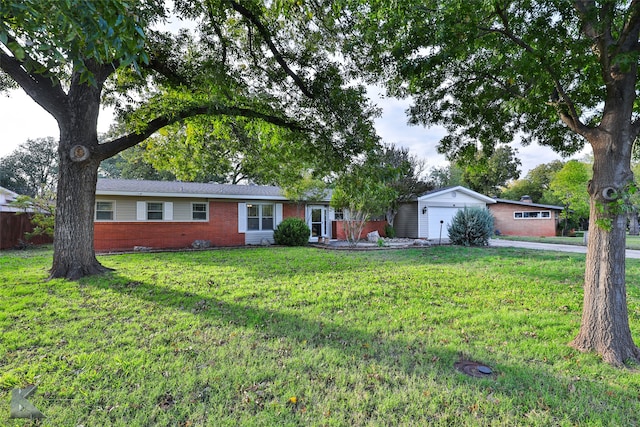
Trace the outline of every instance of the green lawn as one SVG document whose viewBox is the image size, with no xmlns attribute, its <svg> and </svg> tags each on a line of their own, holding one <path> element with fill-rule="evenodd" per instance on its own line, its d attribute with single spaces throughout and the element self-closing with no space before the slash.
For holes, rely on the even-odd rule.
<svg viewBox="0 0 640 427">
<path fill-rule="evenodd" d="M 578 353 L 566 345 L 577 333 L 581 315 L 584 255 L 499 248 L 441 247 L 363 252 L 331 251 L 308 248 L 266 248 L 104 256 L 99 259 L 116 272 L 78 282 L 44 281 L 52 259 L 49 249 L 0 253 L 0 425 L 93 426 L 234 426 L 493 425 L 640 426 L 640 375 L 636 368 L 616 369 L 602 363 L 596 355 Z M 38 391 L 30 400 L 48 417 L 40 422 L 8 419 L 11 389 L 38 383 Z M 628 260 L 629 316 L 636 340 L 640 341 L 640 261 Z M 456 371 L 453 364 L 462 358 L 483 362 L 495 370 L 492 376 L 473 378 Z"/>
</svg>

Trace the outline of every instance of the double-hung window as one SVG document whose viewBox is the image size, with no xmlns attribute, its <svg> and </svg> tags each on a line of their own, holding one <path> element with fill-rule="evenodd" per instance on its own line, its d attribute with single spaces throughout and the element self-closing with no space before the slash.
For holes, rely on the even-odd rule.
<svg viewBox="0 0 640 427">
<path fill-rule="evenodd" d="M 163 220 L 163 203 L 161 202 L 148 202 L 146 206 L 147 206 L 147 220 Z"/>
<path fill-rule="evenodd" d="M 95 214 L 96 220 L 109 221 L 114 221 L 114 201 L 96 201 L 96 205 Z"/>
<path fill-rule="evenodd" d="M 255 231 L 268 230 L 273 230 L 274 226 L 274 204 L 247 204 L 247 230 Z"/>
<path fill-rule="evenodd" d="M 207 220 L 207 203 L 194 202 L 191 206 L 192 206 L 192 220 L 197 221 L 202 221 Z"/>
</svg>

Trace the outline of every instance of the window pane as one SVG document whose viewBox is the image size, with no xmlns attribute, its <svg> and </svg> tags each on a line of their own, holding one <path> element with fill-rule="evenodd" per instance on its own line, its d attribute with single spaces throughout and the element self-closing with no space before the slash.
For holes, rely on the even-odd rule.
<svg viewBox="0 0 640 427">
<path fill-rule="evenodd" d="M 262 221 L 262 230 L 272 230 L 273 228 L 273 218 L 263 218 Z"/>
<path fill-rule="evenodd" d="M 247 226 L 248 230 L 259 230 L 259 218 L 248 218 L 247 221 Z"/>
<path fill-rule="evenodd" d="M 195 220 L 206 220 L 207 218 L 207 205 L 204 203 L 193 203 L 192 206 L 192 219 Z"/>
<path fill-rule="evenodd" d="M 543 218 L 550 218 L 550 212 L 543 212 L 541 213 Z"/>
<path fill-rule="evenodd" d="M 262 205 L 262 216 L 265 217 L 273 217 L 273 205 Z"/>
<path fill-rule="evenodd" d="M 113 220 L 113 202 L 98 201 L 96 204 L 96 220 Z"/>
<path fill-rule="evenodd" d="M 96 219 L 99 220 L 112 220 L 113 218 L 113 212 L 109 211 L 97 211 L 96 214 Z"/>
<path fill-rule="evenodd" d="M 522 218 L 523 216 L 522 212 L 515 212 L 514 215 L 515 218 Z"/>
<path fill-rule="evenodd" d="M 159 202 L 149 202 L 151 203 L 147 203 L 147 219 L 150 220 L 162 220 L 163 218 L 163 203 Z"/>
<path fill-rule="evenodd" d="M 254 217 L 256 217 L 256 219 L 259 215 L 259 206 L 257 205 L 247 205 L 247 215 L 249 218 Z"/>
</svg>

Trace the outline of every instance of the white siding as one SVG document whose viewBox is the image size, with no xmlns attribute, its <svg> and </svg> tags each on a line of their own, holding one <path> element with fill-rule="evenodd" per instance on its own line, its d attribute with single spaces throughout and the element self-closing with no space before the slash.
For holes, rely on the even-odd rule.
<svg viewBox="0 0 640 427">
<path fill-rule="evenodd" d="M 250 245 L 260 245 L 263 239 L 267 240 L 272 244 L 274 243 L 273 232 L 272 230 L 267 230 L 263 231 L 251 231 L 245 233 L 245 244 Z"/>
</svg>

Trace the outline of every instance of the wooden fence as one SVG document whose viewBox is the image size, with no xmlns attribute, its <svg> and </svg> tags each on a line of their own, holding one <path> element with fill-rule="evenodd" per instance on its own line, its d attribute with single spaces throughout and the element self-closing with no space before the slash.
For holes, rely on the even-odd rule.
<svg viewBox="0 0 640 427">
<path fill-rule="evenodd" d="M 52 243 L 52 238 L 45 236 L 38 236 L 27 241 L 24 233 L 32 232 L 34 228 L 31 222 L 31 214 L 26 213 L 18 214 L 14 212 L 0 212 L 0 250 L 7 249 L 18 248 L 26 244 L 39 244 Z"/>
</svg>

